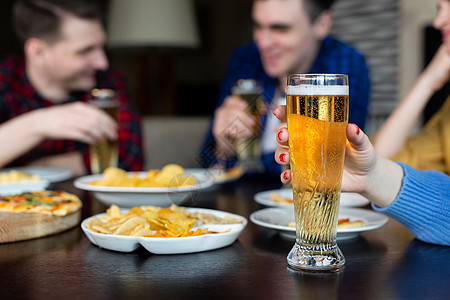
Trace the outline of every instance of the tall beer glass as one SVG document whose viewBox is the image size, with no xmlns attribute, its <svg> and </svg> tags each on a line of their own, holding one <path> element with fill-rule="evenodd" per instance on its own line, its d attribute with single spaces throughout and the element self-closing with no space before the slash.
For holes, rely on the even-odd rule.
<svg viewBox="0 0 450 300">
<path fill-rule="evenodd" d="M 288 76 L 287 89 L 287 114 L 293 192 L 296 226 L 296 243 L 287 258 L 288 263 L 293 269 L 316 270 L 335 270 L 340 268 L 345 264 L 345 259 L 336 242 L 338 215 L 344 159 L 346 138 L 346 128 L 348 121 L 348 98 L 349 92 L 347 75 L 331 74 L 293 74 Z"/>
<path fill-rule="evenodd" d="M 96 174 L 101 173 L 108 167 L 117 167 L 118 161 L 118 142 L 105 139 L 94 145 L 90 145 L 89 149 L 90 153 L 90 159 L 91 173 Z M 118 121 L 118 115 L 119 103 L 113 90 L 109 89 L 92 89 L 88 103 L 93 105 L 103 110 L 115 120 Z"/>
<path fill-rule="evenodd" d="M 245 111 L 255 119 L 255 125 L 251 128 L 249 128 L 253 134 L 251 137 L 237 139 L 235 144 L 237 156 L 240 165 L 247 171 L 263 171 L 263 167 L 260 161 L 261 152 L 260 147 L 261 125 L 262 113 L 264 102 L 262 97 L 263 89 L 262 85 L 259 81 L 252 79 L 239 79 L 232 88 L 232 94 L 245 100 L 248 104 L 248 105 Z"/>
</svg>

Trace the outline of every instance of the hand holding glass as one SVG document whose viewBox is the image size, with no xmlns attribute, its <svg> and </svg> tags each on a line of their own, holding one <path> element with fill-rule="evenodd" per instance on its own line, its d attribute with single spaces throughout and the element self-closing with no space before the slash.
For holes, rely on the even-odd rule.
<svg viewBox="0 0 450 300">
<path fill-rule="evenodd" d="M 295 269 L 314 270 L 333 270 L 341 268 L 345 264 L 345 259 L 336 243 L 338 215 L 344 160 L 346 137 L 346 128 L 348 121 L 348 82 L 347 75 L 331 74 L 293 74 L 288 76 L 287 89 L 287 117 L 294 203 L 296 223 L 296 243 L 287 258 L 289 266 Z"/>
</svg>

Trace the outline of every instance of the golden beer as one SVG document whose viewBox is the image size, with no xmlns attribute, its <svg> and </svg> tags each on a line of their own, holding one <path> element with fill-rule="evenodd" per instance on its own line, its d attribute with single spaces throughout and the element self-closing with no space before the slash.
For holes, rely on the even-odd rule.
<svg viewBox="0 0 450 300">
<path fill-rule="evenodd" d="M 91 171 L 93 174 L 97 174 L 101 173 L 108 167 L 117 167 L 118 155 L 118 146 L 117 141 L 103 140 L 99 144 L 95 145 L 90 145 L 90 157 Z"/>
<path fill-rule="evenodd" d="M 89 145 L 91 173 L 96 174 L 102 173 L 107 167 L 117 167 L 118 161 L 118 142 L 105 139 L 98 143 L 97 145 Z M 119 105 L 114 96 L 114 91 L 106 89 L 93 89 L 93 99 L 90 100 L 89 103 L 96 106 L 105 112 L 115 120 L 118 121 L 118 115 Z"/>
<path fill-rule="evenodd" d="M 287 101 L 287 120 L 288 124 L 292 179 L 296 225 L 296 244 L 288 257 L 288 262 L 292 267 L 302 269 L 318 269 L 322 270 L 339 268 L 344 264 L 345 260 L 336 243 L 337 223 L 345 150 L 346 134 L 346 128 L 348 120 L 348 85 L 333 86 L 308 84 L 307 80 L 307 84 L 288 86 Z"/>
<path fill-rule="evenodd" d="M 240 163 L 246 170 L 259 171 L 262 167 L 259 161 L 261 154 L 260 140 L 261 134 L 261 123 L 264 101 L 262 98 L 262 92 L 263 90 L 261 85 L 258 81 L 251 79 L 240 79 L 232 89 L 233 96 L 239 97 L 246 101 L 248 105 L 245 111 L 255 119 L 255 125 L 248 129 L 254 134 L 248 138 L 238 138 L 235 143 L 237 157 Z"/>
</svg>

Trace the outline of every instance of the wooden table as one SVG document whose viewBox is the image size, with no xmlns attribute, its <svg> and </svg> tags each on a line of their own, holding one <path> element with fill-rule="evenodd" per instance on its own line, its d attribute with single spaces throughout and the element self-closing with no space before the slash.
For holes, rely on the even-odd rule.
<svg viewBox="0 0 450 300">
<path fill-rule="evenodd" d="M 287 267 L 286 257 L 293 245 L 293 241 L 284 239 L 274 231 L 260 227 L 250 222 L 236 243 L 224 248 L 201 253 L 178 255 L 153 255 L 141 248 L 131 253 L 121 253 L 101 249 L 91 244 L 78 226 L 66 232 L 44 238 L 0 245 L 0 294 L 3 299 L 278 299 L 450 299 L 450 247 L 439 247 L 417 241 L 404 226 L 391 219 L 387 225 L 379 229 L 362 233 L 359 238 L 338 243 L 346 258 L 345 268 L 337 273 L 310 273 L 293 271 Z M 262 207 L 252 199 L 256 192 L 280 187 L 278 179 L 258 176 L 246 176 L 235 182 L 221 185 L 197 195 L 195 206 L 222 210 L 239 214 L 248 218 L 251 213 Z M 83 218 L 102 212 L 107 208 L 88 194 L 73 187 L 71 180 L 54 185 L 54 189 L 62 189 L 78 194 L 84 202 Z"/>
</svg>

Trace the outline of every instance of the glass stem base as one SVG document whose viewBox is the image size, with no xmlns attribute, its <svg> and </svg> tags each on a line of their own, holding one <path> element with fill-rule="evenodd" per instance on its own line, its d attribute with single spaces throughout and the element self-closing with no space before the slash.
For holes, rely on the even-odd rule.
<svg viewBox="0 0 450 300">
<path fill-rule="evenodd" d="M 345 263 L 345 259 L 337 244 L 322 246 L 324 247 L 317 246 L 313 247 L 296 243 L 287 256 L 287 261 L 289 266 L 294 269 L 310 271 L 333 271 L 341 269 Z"/>
</svg>

